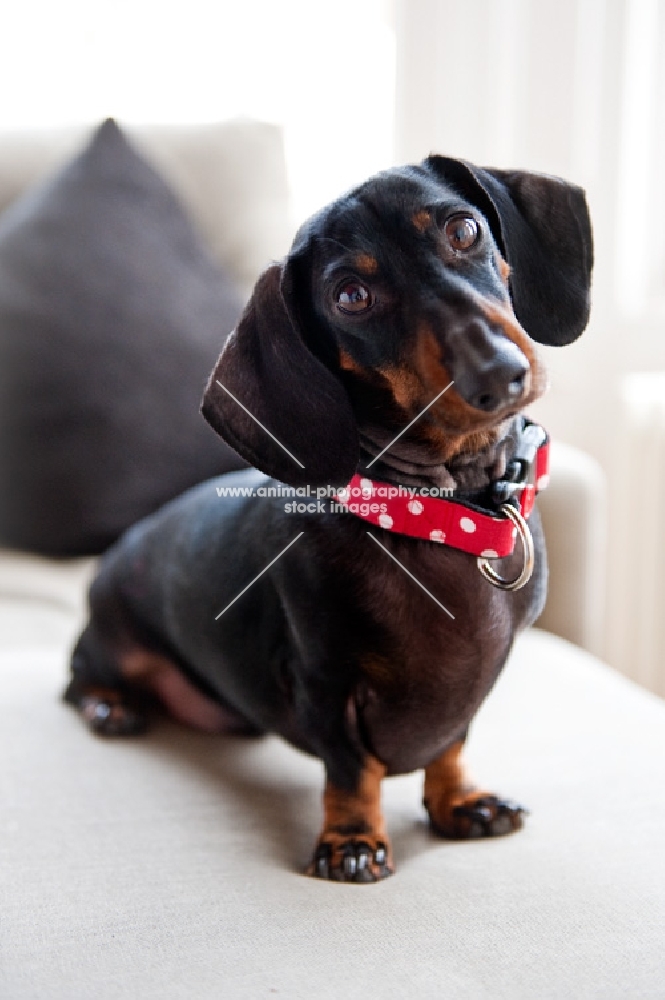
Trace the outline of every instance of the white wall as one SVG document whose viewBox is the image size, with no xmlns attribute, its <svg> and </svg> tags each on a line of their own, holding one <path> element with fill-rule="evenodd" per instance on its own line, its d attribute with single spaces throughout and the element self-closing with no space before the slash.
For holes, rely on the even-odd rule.
<svg viewBox="0 0 665 1000">
<path fill-rule="evenodd" d="M 386 18 L 386 0 L 337 0 L 333 3 L 290 0 L 102 0 L 25 0 L 3 6 L 0 21 L 0 130 L 91 124 L 111 115 L 128 124 L 212 122 L 243 115 L 274 122 L 284 127 L 296 222 L 356 182 L 388 164 L 393 152 L 394 37 Z"/>
</svg>

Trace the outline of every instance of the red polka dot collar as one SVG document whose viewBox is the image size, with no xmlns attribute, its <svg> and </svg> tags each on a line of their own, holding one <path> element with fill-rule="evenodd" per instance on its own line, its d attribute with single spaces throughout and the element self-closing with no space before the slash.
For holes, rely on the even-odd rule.
<svg viewBox="0 0 665 1000">
<path fill-rule="evenodd" d="M 392 532 L 449 546 L 483 558 L 500 558 L 513 554 L 517 533 L 512 521 L 502 513 L 491 512 L 471 504 L 430 495 L 425 491 L 375 480 L 356 474 L 347 486 L 337 493 L 337 500 L 356 516 L 376 526 Z M 549 479 L 549 440 L 544 430 L 538 425 L 526 419 L 524 434 L 516 457 L 508 468 L 518 465 L 513 479 L 504 479 L 492 484 L 495 493 L 500 498 L 496 506 L 510 501 L 526 520 L 532 511 L 537 493 L 547 486 Z"/>
</svg>

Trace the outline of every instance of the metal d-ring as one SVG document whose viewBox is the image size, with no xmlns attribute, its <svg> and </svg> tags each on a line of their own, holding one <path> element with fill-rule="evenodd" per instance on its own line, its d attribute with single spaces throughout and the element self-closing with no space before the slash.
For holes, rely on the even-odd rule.
<svg viewBox="0 0 665 1000">
<path fill-rule="evenodd" d="M 532 535 L 523 516 L 515 507 L 506 503 L 499 508 L 500 512 L 510 519 L 519 534 L 522 543 L 523 555 L 523 565 L 520 574 L 512 581 L 506 580 L 499 576 L 485 557 L 477 557 L 477 566 L 484 578 L 497 588 L 507 591 L 515 591 L 520 589 L 530 580 L 534 566 L 534 547 Z"/>
</svg>

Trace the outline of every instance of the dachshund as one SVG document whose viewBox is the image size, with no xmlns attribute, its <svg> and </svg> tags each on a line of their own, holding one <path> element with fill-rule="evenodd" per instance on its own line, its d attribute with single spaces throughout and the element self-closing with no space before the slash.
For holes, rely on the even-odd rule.
<svg viewBox="0 0 665 1000">
<path fill-rule="evenodd" d="M 536 345 L 569 345 L 588 324 L 593 255 L 591 225 L 583 190 L 556 177 L 486 168 L 434 154 L 422 163 L 381 172 L 325 208 L 300 227 L 286 260 L 269 266 L 258 280 L 241 320 L 225 344 L 203 396 L 202 413 L 213 429 L 253 467 L 199 485 L 134 526 L 104 555 L 90 590 L 90 618 L 73 651 L 71 679 L 64 696 L 100 735 L 129 735 L 143 730 L 151 704 L 159 702 L 181 721 L 213 733 L 275 734 L 325 763 L 324 822 L 307 871 L 315 877 L 359 884 L 380 881 L 395 869 L 380 802 L 382 778 L 424 768 L 424 802 L 434 834 L 459 839 L 507 834 L 523 826 L 524 808 L 473 783 L 464 768 L 464 746 L 470 723 L 505 663 L 516 634 L 536 620 L 546 599 L 546 552 L 533 495 L 545 482 L 543 431 L 522 413 L 546 390 L 547 376 Z"/>
</svg>

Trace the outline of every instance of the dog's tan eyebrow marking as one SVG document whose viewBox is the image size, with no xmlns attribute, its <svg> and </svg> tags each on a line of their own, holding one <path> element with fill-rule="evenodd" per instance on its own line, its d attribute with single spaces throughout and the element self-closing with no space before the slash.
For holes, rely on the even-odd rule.
<svg viewBox="0 0 665 1000">
<path fill-rule="evenodd" d="M 411 218 L 412 223 L 419 232 L 423 233 L 428 229 L 431 224 L 432 218 L 430 212 L 424 209 L 415 213 Z"/>
<path fill-rule="evenodd" d="M 354 266 L 364 274 L 371 275 L 375 275 L 378 270 L 378 262 L 375 257 L 368 253 L 359 253 L 354 258 Z"/>
<path fill-rule="evenodd" d="M 497 254 L 497 260 L 500 276 L 504 284 L 508 288 L 508 281 L 511 271 L 510 265 L 507 262 L 500 254 Z"/>
</svg>

